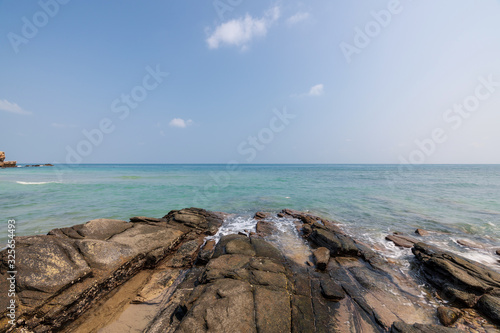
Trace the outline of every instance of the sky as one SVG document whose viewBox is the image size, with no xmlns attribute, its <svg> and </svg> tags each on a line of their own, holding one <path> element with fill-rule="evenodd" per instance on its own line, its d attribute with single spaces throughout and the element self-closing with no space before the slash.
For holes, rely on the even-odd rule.
<svg viewBox="0 0 500 333">
<path fill-rule="evenodd" d="M 355 1 L 252 1 L 248 0 L 182 1 L 112 1 L 43 0 L 37 1 L 0 0 L 0 150 L 6 152 L 7 159 L 25 163 L 400 163 L 408 164 L 500 163 L 500 0 L 460 1 L 363 0 Z"/>
</svg>

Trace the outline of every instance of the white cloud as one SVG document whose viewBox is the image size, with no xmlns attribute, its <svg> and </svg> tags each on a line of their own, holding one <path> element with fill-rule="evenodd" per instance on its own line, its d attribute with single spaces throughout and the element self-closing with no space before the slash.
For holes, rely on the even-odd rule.
<svg viewBox="0 0 500 333">
<path fill-rule="evenodd" d="M 186 127 L 191 125 L 193 122 L 191 119 L 187 120 L 186 120 L 179 118 L 174 118 L 169 122 L 169 126 L 173 127 L 182 128 L 186 128 Z"/>
<path fill-rule="evenodd" d="M 294 98 L 301 97 L 305 97 L 318 96 L 323 95 L 324 91 L 324 85 L 322 84 L 319 84 L 312 86 L 307 93 L 297 94 L 293 94 L 289 96 Z"/>
<path fill-rule="evenodd" d="M 299 12 L 294 15 L 290 17 L 286 20 L 286 23 L 291 26 L 292 25 L 294 25 L 302 21 L 307 20 L 310 16 L 311 15 L 307 12 Z"/>
<path fill-rule="evenodd" d="M 21 115 L 31 115 L 32 113 L 21 108 L 18 104 L 9 102 L 10 101 L 4 100 L 0 100 L 0 110 L 3 111 L 9 112 Z"/>
<path fill-rule="evenodd" d="M 323 94 L 324 92 L 324 85 L 322 84 L 318 84 L 310 88 L 309 93 L 306 95 L 311 96 L 319 96 Z"/>
<path fill-rule="evenodd" d="M 280 16 L 280 9 L 276 6 L 267 11 L 262 18 L 254 18 L 248 14 L 242 18 L 236 19 L 223 23 L 216 27 L 214 31 L 207 37 L 206 41 L 210 49 L 216 49 L 223 44 L 240 47 L 244 50 L 248 49 L 248 44 L 253 38 L 265 36 L 269 28 Z"/>
</svg>

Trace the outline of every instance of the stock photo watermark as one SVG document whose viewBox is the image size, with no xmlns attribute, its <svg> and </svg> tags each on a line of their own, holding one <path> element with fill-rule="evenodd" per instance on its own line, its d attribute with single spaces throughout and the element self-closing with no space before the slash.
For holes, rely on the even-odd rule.
<svg viewBox="0 0 500 333">
<path fill-rule="evenodd" d="M 239 174 L 242 163 L 250 163 L 254 161 L 258 154 L 271 144 L 274 140 L 277 134 L 286 129 L 286 128 L 297 115 L 288 112 L 285 107 L 281 110 L 273 109 L 273 116 L 269 121 L 268 126 L 262 128 L 254 135 L 250 135 L 237 146 L 237 151 L 240 156 L 240 160 L 232 160 L 226 163 L 226 170 L 222 170 L 210 173 L 211 182 L 204 185 L 201 191 L 196 190 L 193 199 L 193 206 L 207 206 L 213 197 L 218 195 L 221 190 L 229 186 L 231 179 Z"/>
<path fill-rule="evenodd" d="M 28 44 L 30 40 L 36 37 L 41 29 L 47 25 L 59 12 L 62 6 L 70 2 L 70 0 L 41 0 L 37 2 L 41 10 L 36 11 L 30 18 L 25 16 L 21 17 L 22 25 L 18 34 L 12 31 L 6 34 L 12 48 L 16 54 L 20 52 L 20 46 Z"/>
<path fill-rule="evenodd" d="M 491 75 L 478 77 L 478 83 L 475 88 L 474 92 L 464 98 L 460 103 L 456 103 L 452 106 L 444 111 L 442 115 L 442 119 L 447 126 L 435 127 L 427 138 L 414 140 L 415 148 L 405 156 L 399 155 L 399 160 L 398 175 L 392 175 L 392 180 L 388 179 L 391 185 L 395 182 L 397 177 L 404 177 L 403 169 L 412 170 L 413 166 L 424 164 L 437 151 L 438 147 L 449 139 L 449 134 L 461 128 L 465 120 L 470 118 L 474 113 L 478 111 L 482 103 L 490 99 L 500 86 L 500 81 L 496 81 L 492 73 Z"/>
<path fill-rule="evenodd" d="M 231 12 L 237 7 L 242 4 L 244 0 L 214 0 L 212 4 L 220 20 L 224 20 L 226 16 L 224 16 L 227 12 Z"/>
<path fill-rule="evenodd" d="M 341 51 L 347 63 L 351 63 L 354 55 L 359 55 L 363 50 L 369 46 L 373 39 L 377 38 L 382 32 L 386 28 L 390 25 L 394 17 L 403 11 L 403 6 L 400 0 L 390 0 L 387 4 L 385 9 L 370 12 L 371 20 L 365 23 L 362 27 L 356 26 L 354 28 L 354 36 L 351 42 L 342 41 L 339 45 Z"/>
<path fill-rule="evenodd" d="M 15 247 L 16 225 L 16 221 L 12 219 L 13 220 L 8 220 L 7 227 L 7 239 L 8 237 L 7 246 L 7 278 L 8 284 L 7 297 L 9 301 L 8 303 L 6 316 L 9 318 L 9 324 L 14 325 L 16 317 L 16 277 L 17 273 L 16 268 L 16 251 Z"/>
<path fill-rule="evenodd" d="M 91 155 L 94 150 L 103 143 L 106 136 L 114 132 L 116 128 L 116 121 L 109 117 L 104 117 L 98 122 L 97 126 L 89 130 L 84 128 L 81 133 L 84 138 L 79 141 L 73 146 L 67 144 L 66 149 L 65 164 L 61 164 L 57 161 L 54 162 L 58 175 L 59 180 L 61 181 L 64 170 L 69 165 L 78 165 L 83 163 L 85 157 Z M 141 102 L 145 100 L 150 92 L 158 88 L 169 74 L 168 72 L 163 72 L 158 64 L 153 69 L 150 65 L 145 68 L 146 73 L 143 77 L 141 84 L 135 86 L 127 93 L 122 93 L 121 96 L 113 100 L 110 105 L 110 110 L 121 122 L 130 117 L 131 111 L 138 108 Z"/>
</svg>

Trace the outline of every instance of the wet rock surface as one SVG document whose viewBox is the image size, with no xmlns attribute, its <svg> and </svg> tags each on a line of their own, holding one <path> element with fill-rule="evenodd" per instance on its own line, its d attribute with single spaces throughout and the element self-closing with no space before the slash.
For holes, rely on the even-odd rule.
<svg viewBox="0 0 500 333">
<path fill-rule="evenodd" d="M 423 243 L 416 243 L 412 250 L 415 256 L 422 264 L 422 271 L 427 280 L 436 286 L 445 299 L 459 304 L 466 307 L 476 308 L 487 317 L 496 323 L 500 323 L 500 274 L 486 266 L 447 251 L 440 250 L 436 247 Z"/>
<path fill-rule="evenodd" d="M 425 236 L 429 235 L 429 232 L 423 229 L 418 228 L 418 229 L 415 230 L 415 233 L 421 236 Z"/>
<path fill-rule="evenodd" d="M 459 319 L 462 314 L 460 310 L 455 308 L 440 306 L 437 310 L 438 317 L 441 323 L 445 326 L 450 326 L 452 325 Z"/>
<path fill-rule="evenodd" d="M 269 213 L 256 214 L 256 233 L 213 236 L 222 224 L 224 215 L 194 208 L 171 211 L 162 218 L 136 216 L 127 221 L 99 219 L 69 228 L 54 229 L 46 236 L 17 237 L 19 255 L 17 297 L 19 307 L 15 327 L 8 325 L 5 318 L 0 323 L 1 332 L 153 332 L 437 332 L 498 332 L 500 301 L 500 280 L 498 274 L 487 267 L 433 247 L 402 234 L 394 234 L 398 239 L 412 244 L 415 257 L 413 275 L 388 260 L 369 246 L 347 235 L 336 222 L 306 213 L 287 209 L 274 216 Z M 6 292 L 6 252 L 2 251 L 0 292 Z M 290 222 L 291 235 L 280 235 L 283 229 L 279 218 Z M 286 246 L 295 241 L 304 253 L 298 256 Z M 454 306 L 438 307 L 442 299 Z M 424 287 L 421 278 L 433 286 Z M 2 308 L 6 307 L 6 300 L 1 298 Z M 283 236 L 285 244 L 275 241 Z M 441 297 L 431 296 L 437 291 Z"/>
<path fill-rule="evenodd" d="M 407 248 L 412 248 L 418 241 L 418 240 L 412 237 L 397 233 L 392 234 L 394 235 L 390 235 L 386 236 L 386 240 L 392 241 L 396 246 Z"/>
</svg>

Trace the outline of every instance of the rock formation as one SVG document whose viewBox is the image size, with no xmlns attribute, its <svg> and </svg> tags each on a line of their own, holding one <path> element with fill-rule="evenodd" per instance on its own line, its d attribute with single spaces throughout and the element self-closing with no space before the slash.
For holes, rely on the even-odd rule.
<svg viewBox="0 0 500 333">
<path fill-rule="evenodd" d="M 126 221 L 100 219 L 67 228 L 54 229 L 45 236 L 16 237 L 17 283 L 16 289 L 17 317 L 13 327 L 5 316 L 9 298 L 0 298 L 2 313 L 0 332 L 273 332 L 419 332 L 434 333 L 461 332 L 471 329 L 475 332 L 493 332 L 498 329 L 500 279 L 497 273 L 484 266 L 421 243 L 416 243 L 413 248 L 418 269 L 435 288 L 423 287 L 422 281 L 409 275 L 365 244 L 347 235 L 337 223 L 306 213 L 285 209 L 277 215 L 296 225 L 300 236 L 294 233 L 295 240 L 307 248 L 306 257 L 296 258 L 272 241 L 279 231 L 273 222 L 277 217 L 270 214 L 259 214 L 258 233 L 249 232 L 250 236 L 238 234 L 222 236 L 218 242 L 207 236 L 216 234 L 226 215 L 195 208 L 189 208 L 170 212 L 162 218 L 138 216 Z M 2 260 L 0 268 L 0 294 L 7 295 L 7 250 L 0 252 Z M 461 308 L 439 307 L 439 299 L 455 297 L 453 305 Z M 432 296 L 435 291 L 442 294 L 439 298 Z M 305 262 L 315 262 L 309 267 Z"/>
<path fill-rule="evenodd" d="M 1 151 L 0 152 L 0 168 L 15 167 L 16 167 L 17 162 L 15 161 L 5 161 L 6 155 L 5 157 L 5 152 Z"/>
<path fill-rule="evenodd" d="M 422 263 L 422 271 L 427 280 L 436 286 L 443 297 L 453 302 L 469 308 L 476 308 L 493 321 L 500 323 L 500 274 L 492 270 L 486 266 L 446 251 L 441 250 L 436 247 L 422 243 L 416 243 L 412 250 L 417 259 Z"/>
</svg>

